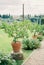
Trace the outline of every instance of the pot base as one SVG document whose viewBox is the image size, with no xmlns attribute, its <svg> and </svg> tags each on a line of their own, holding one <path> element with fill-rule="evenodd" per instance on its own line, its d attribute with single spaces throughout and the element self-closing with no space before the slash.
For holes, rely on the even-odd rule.
<svg viewBox="0 0 44 65">
<path fill-rule="evenodd" d="M 15 53 L 16 52 L 12 52 L 11 55 L 13 59 L 18 60 L 24 60 L 23 52 L 22 51 Z"/>
</svg>

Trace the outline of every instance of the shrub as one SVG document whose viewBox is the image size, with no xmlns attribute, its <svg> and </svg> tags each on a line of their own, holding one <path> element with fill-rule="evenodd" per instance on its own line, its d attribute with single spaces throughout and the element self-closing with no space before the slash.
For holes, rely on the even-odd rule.
<svg viewBox="0 0 44 65">
<path fill-rule="evenodd" d="M 43 39 L 42 35 L 38 35 L 37 39 L 40 41 L 44 40 Z"/>
<path fill-rule="evenodd" d="M 31 39 L 29 40 L 28 38 L 24 38 L 26 39 L 23 39 L 22 44 L 23 42 L 23 48 L 25 49 L 29 49 L 27 50 L 31 49 L 35 49 L 40 47 L 40 43 L 38 39 Z"/>
<path fill-rule="evenodd" d="M 7 56 L 2 53 L 0 53 L 0 65 L 12 65 L 16 65 L 16 63 L 15 60 L 14 62 L 12 58 Z M 14 63 L 15 63 L 15 64 L 14 64 Z"/>
<path fill-rule="evenodd" d="M 29 47 L 29 42 L 30 42 L 28 38 L 24 38 L 22 42 L 23 43 L 23 47 L 24 49 L 28 49 Z"/>
<path fill-rule="evenodd" d="M 43 29 L 42 35 L 44 36 L 44 31 Z"/>
<path fill-rule="evenodd" d="M 33 43 L 33 44 L 32 48 L 35 49 L 40 47 L 40 45 L 41 45 L 39 40 L 37 39 L 33 39 L 32 38 L 31 43 Z"/>
</svg>

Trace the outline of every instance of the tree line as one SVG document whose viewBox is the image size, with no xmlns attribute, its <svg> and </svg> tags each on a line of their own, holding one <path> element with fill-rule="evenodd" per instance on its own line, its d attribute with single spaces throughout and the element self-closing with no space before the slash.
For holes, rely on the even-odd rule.
<svg viewBox="0 0 44 65">
<path fill-rule="evenodd" d="M 11 17 L 9 13 L 9 15 L 7 14 L 5 14 L 1 15 L 0 13 L 0 18 L 10 18 Z"/>
</svg>

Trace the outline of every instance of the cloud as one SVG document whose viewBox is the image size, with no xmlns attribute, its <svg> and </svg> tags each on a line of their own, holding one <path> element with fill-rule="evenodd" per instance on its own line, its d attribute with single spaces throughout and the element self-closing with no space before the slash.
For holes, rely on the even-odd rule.
<svg viewBox="0 0 44 65">
<path fill-rule="evenodd" d="M 36 15 L 40 14 L 44 14 L 44 0 L 0 0 L 0 12 L 1 14 L 5 13 L 3 14 L 10 13 L 15 15 L 19 14 L 17 15 L 22 14 L 22 5 L 24 2 L 25 6 L 25 14 L 33 14 L 31 15 L 38 14 Z"/>
</svg>

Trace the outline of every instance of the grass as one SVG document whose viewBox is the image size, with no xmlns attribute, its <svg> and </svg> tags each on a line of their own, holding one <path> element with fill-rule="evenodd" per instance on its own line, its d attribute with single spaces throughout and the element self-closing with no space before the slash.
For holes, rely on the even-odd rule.
<svg viewBox="0 0 44 65">
<path fill-rule="evenodd" d="M 23 50 L 24 54 L 23 52 L 24 58 L 24 60 L 26 60 L 32 52 L 32 50 Z"/>
<path fill-rule="evenodd" d="M 9 34 L 7 34 L 2 30 L 0 30 L 0 51 L 5 52 L 3 53 L 8 53 L 12 51 L 11 44 L 10 43 L 12 42 L 12 38 L 9 38 L 8 35 Z"/>
<path fill-rule="evenodd" d="M 11 45 L 12 39 L 13 38 L 9 38 L 7 33 L 4 32 L 4 30 L 0 29 L 0 51 L 6 54 L 7 54 L 11 53 L 12 49 Z M 28 57 L 31 53 L 33 51 L 29 50 L 25 51 L 27 50 L 23 50 L 24 60 L 27 58 L 28 58 Z M 18 63 L 18 65 L 19 65 L 19 64 Z"/>
</svg>

